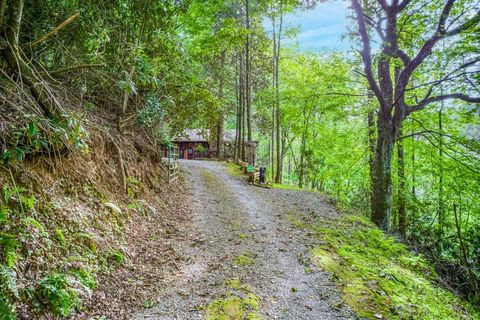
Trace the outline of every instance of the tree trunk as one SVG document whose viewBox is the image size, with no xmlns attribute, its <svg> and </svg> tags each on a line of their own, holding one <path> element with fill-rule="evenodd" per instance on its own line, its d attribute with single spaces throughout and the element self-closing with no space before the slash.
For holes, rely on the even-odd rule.
<svg viewBox="0 0 480 320">
<path fill-rule="evenodd" d="M 245 111 L 245 98 L 244 77 L 244 73 L 243 52 L 239 56 L 239 101 L 240 105 L 239 132 L 239 156 L 242 161 L 245 161 L 245 121 L 244 117 Z"/>
<path fill-rule="evenodd" d="M 406 191 L 405 188 L 406 184 L 405 175 L 405 163 L 403 141 L 399 140 L 397 143 L 397 167 L 399 183 L 398 194 L 398 229 L 400 234 L 405 238 L 406 232 L 406 202 L 405 195 Z"/>
<path fill-rule="evenodd" d="M 217 123 L 217 156 L 218 160 L 224 160 L 224 119 L 221 115 Z"/>
<path fill-rule="evenodd" d="M 273 36 L 273 48 L 272 71 L 272 97 L 273 95 L 272 104 L 272 111 L 271 115 L 272 119 L 271 138 L 271 173 L 272 181 L 276 180 L 275 179 L 275 131 L 276 123 L 275 119 L 276 103 L 276 84 L 275 80 L 276 78 L 275 74 L 276 68 L 276 55 L 277 57 L 276 51 L 277 47 L 276 42 L 276 30 L 275 17 L 273 14 L 272 18 Z"/>
<path fill-rule="evenodd" d="M 445 214 L 444 195 L 443 176 L 444 178 L 443 166 L 444 140 L 442 135 L 440 135 L 439 140 L 439 164 L 438 187 L 438 211 L 439 237 L 439 241 L 443 236 L 443 230 L 445 223 Z M 442 112 L 443 114 L 444 103 L 442 100 L 438 113 L 438 124 L 439 132 L 442 133 L 443 131 Z"/>
<path fill-rule="evenodd" d="M 249 0 L 245 0 L 246 23 L 246 27 L 247 33 L 245 43 L 245 93 L 246 111 L 247 133 L 247 144 L 249 148 L 249 152 L 247 162 L 249 163 L 253 163 L 253 153 L 250 148 L 252 148 L 252 140 L 251 117 L 251 88 L 250 73 L 251 69 L 250 52 L 250 36 L 249 32 L 250 28 L 249 3 Z"/>
<path fill-rule="evenodd" d="M 374 172 L 372 184 L 371 220 L 378 226 L 384 230 L 389 230 L 390 224 L 391 207 L 392 201 L 392 188 L 391 165 L 396 135 L 388 115 L 379 115 L 377 122 L 377 144 L 373 166 Z"/>
<path fill-rule="evenodd" d="M 276 111 L 275 109 L 276 127 L 276 156 L 277 164 L 275 180 L 276 183 L 282 183 L 283 163 L 282 164 L 283 158 L 282 152 L 283 148 L 281 141 L 281 122 L 280 105 L 279 82 L 279 63 L 281 44 L 281 38 L 283 18 L 280 14 L 279 31 L 274 44 L 276 45 L 274 53 L 275 55 L 275 70 L 274 74 L 275 78 L 275 93 L 274 95 L 275 99 L 275 103 Z"/>
</svg>

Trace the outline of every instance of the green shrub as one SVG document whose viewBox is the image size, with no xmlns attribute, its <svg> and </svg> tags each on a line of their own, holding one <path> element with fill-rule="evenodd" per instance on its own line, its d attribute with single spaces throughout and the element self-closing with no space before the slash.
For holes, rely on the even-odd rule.
<svg viewBox="0 0 480 320">
<path fill-rule="evenodd" d="M 91 272 L 84 268 L 82 268 L 77 270 L 73 270 L 72 273 L 73 274 L 79 279 L 82 285 L 91 290 L 95 289 L 96 287 L 96 282 L 95 278 L 91 273 Z"/>
<path fill-rule="evenodd" d="M 16 309 L 12 299 L 18 299 L 19 295 L 18 290 L 16 284 L 16 274 L 11 269 L 4 265 L 0 265 L 0 319 L 11 320 L 16 319 Z"/>
<path fill-rule="evenodd" d="M 67 316 L 77 309 L 81 305 L 81 300 L 79 296 L 78 291 L 73 288 L 71 284 L 71 280 L 65 274 L 57 273 L 44 277 L 38 284 L 38 289 L 37 293 L 40 300 L 49 306 L 52 312 L 57 315 Z"/>
<path fill-rule="evenodd" d="M 116 249 L 111 253 L 110 257 L 110 261 L 111 261 L 119 265 L 123 265 L 123 262 L 124 264 L 126 258 L 125 257 L 123 253 L 118 249 Z"/>
<path fill-rule="evenodd" d="M 6 225 L 8 223 L 11 212 L 10 208 L 4 205 L 1 205 L 0 208 L 0 226 Z"/>
<path fill-rule="evenodd" d="M 66 245 L 66 240 L 62 230 L 58 228 L 55 228 L 55 238 L 57 239 L 60 244 L 60 246 L 65 247 Z"/>
<path fill-rule="evenodd" d="M 0 232 L 0 248 L 3 248 L 4 261 L 8 267 L 13 267 L 18 259 L 18 257 L 16 251 L 18 244 L 18 242 L 16 236 L 11 234 L 5 233 Z"/>
<path fill-rule="evenodd" d="M 8 297 L 2 295 L 1 291 L 0 294 L 0 319 L 5 320 L 13 320 L 17 319 L 16 314 L 16 310 L 15 306 Z"/>
</svg>

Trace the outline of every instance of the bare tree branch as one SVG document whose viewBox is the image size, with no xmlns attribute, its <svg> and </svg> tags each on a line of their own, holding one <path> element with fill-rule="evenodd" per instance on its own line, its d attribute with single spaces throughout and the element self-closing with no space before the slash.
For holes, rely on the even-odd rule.
<svg viewBox="0 0 480 320">
<path fill-rule="evenodd" d="M 54 35 L 77 18 L 78 18 L 80 14 L 79 13 L 75 13 L 75 14 L 71 16 L 56 27 L 54 29 L 37 39 L 22 46 L 23 47 L 28 47 L 30 48 L 35 46 L 45 41 L 49 38 Z"/>
<path fill-rule="evenodd" d="M 419 103 L 417 105 L 408 107 L 407 111 L 409 114 L 415 111 L 421 110 L 423 109 L 429 104 L 440 101 L 456 99 L 461 100 L 467 102 L 476 103 L 480 103 L 480 97 L 472 97 L 465 94 L 459 93 L 452 93 L 454 94 L 438 95 L 440 96 L 429 97 L 428 98 L 429 94 L 426 95 L 428 96 Z"/>
<path fill-rule="evenodd" d="M 400 12 L 402 11 L 410 4 L 411 0 L 403 0 L 398 6 L 398 11 Z"/>
<path fill-rule="evenodd" d="M 385 100 L 381 91 L 374 77 L 372 70 L 372 61 L 370 44 L 370 40 L 367 31 L 364 17 L 362 8 L 358 0 L 352 0 L 352 5 L 357 17 L 358 25 L 359 29 L 359 33 L 363 44 L 361 54 L 363 61 L 364 65 L 365 75 L 369 83 L 371 89 L 374 93 L 379 101 L 382 108 L 386 108 Z"/>
<path fill-rule="evenodd" d="M 81 65 L 77 65 L 54 70 L 50 71 L 47 71 L 47 73 L 52 75 L 55 74 L 59 74 L 68 72 L 75 71 L 82 69 L 88 69 L 97 68 L 101 68 L 107 66 L 104 64 L 83 64 Z"/>
</svg>

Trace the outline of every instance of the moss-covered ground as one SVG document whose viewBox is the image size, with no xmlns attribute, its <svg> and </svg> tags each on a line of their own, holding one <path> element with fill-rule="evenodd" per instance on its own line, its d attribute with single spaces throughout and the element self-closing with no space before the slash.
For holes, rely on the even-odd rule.
<svg viewBox="0 0 480 320">
<path fill-rule="evenodd" d="M 332 273 L 341 285 L 343 293 L 343 298 L 353 311 L 363 318 L 372 319 L 480 319 L 480 311 L 458 297 L 454 294 L 438 285 L 438 277 L 433 268 L 424 258 L 409 251 L 406 246 L 400 243 L 377 228 L 366 218 L 354 215 L 346 215 L 333 222 L 320 222 L 316 224 L 311 224 L 298 213 L 291 213 L 290 220 L 297 226 L 306 229 L 320 239 L 323 244 L 315 247 L 311 250 L 312 260 L 320 267 Z"/>
<path fill-rule="evenodd" d="M 244 174 L 241 169 L 241 168 L 242 167 L 235 163 L 227 162 L 226 165 L 227 170 L 231 175 L 236 176 L 243 176 Z"/>
<path fill-rule="evenodd" d="M 227 291 L 224 296 L 209 303 L 209 304 L 206 308 L 206 320 L 257 320 L 261 319 L 258 313 L 260 300 L 255 294 L 251 292 L 251 288 L 247 285 L 242 284 L 240 280 L 235 278 L 227 280 L 225 284 Z"/>
</svg>

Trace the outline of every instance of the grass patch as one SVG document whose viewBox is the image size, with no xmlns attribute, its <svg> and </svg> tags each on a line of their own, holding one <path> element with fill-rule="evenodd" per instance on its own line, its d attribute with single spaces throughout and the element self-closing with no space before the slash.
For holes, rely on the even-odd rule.
<svg viewBox="0 0 480 320">
<path fill-rule="evenodd" d="M 273 183 L 272 186 L 272 187 L 276 189 L 286 190 L 303 191 L 307 191 L 304 189 L 294 185 L 290 185 L 284 184 Z"/>
<path fill-rule="evenodd" d="M 234 262 L 236 265 L 241 266 L 250 266 L 255 264 L 255 261 L 253 257 L 247 252 L 245 252 L 235 257 Z"/>
<path fill-rule="evenodd" d="M 229 163 L 226 163 L 227 172 L 234 176 L 242 176 L 245 174 L 243 174 L 241 166 L 235 163 L 227 162 Z"/>
<path fill-rule="evenodd" d="M 248 235 L 244 233 L 241 233 L 237 235 L 239 237 L 237 238 L 243 239 L 247 239 L 248 237 Z"/>
<path fill-rule="evenodd" d="M 353 215 L 346 215 L 328 226 L 323 225 L 320 227 L 296 222 L 296 226 L 307 228 L 316 233 L 319 238 L 323 240 L 325 244 L 312 249 L 312 259 L 316 264 L 332 273 L 342 286 L 344 301 L 360 316 L 369 319 L 442 319 L 480 319 L 480 312 L 452 293 L 436 285 L 434 280 L 438 277 L 435 272 L 425 259 L 408 251 L 406 247 L 378 229 L 366 218 Z"/>
</svg>

